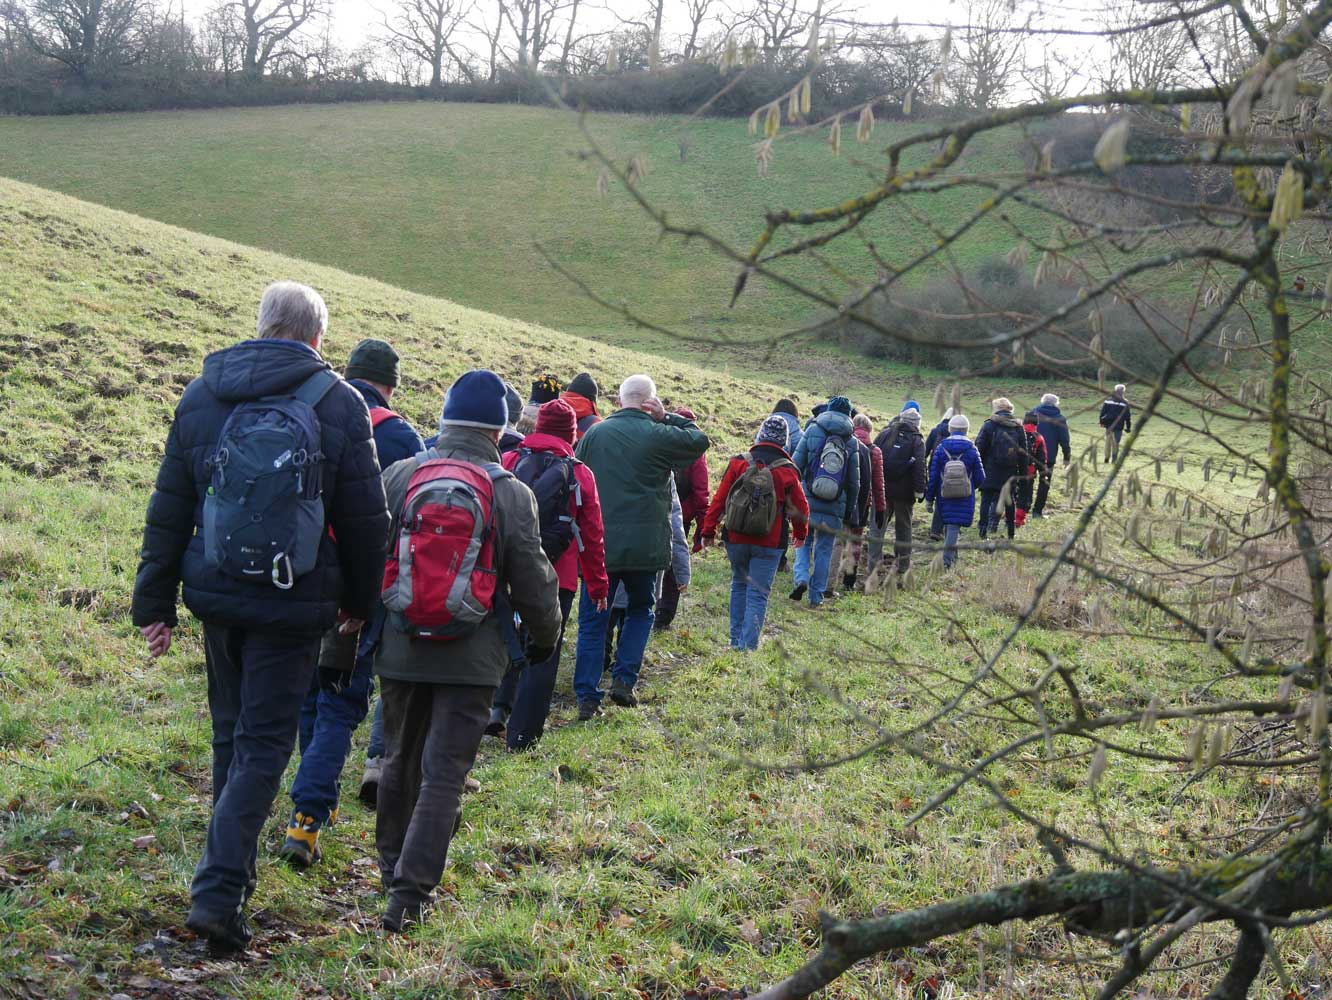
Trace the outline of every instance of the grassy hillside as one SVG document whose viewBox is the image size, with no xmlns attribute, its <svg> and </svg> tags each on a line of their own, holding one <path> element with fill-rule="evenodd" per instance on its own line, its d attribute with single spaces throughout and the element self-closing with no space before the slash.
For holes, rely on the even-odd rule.
<svg viewBox="0 0 1332 1000">
<path fill-rule="evenodd" d="M 208 812 L 208 726 L 199 632 L 191 625 L 165 661 L 149 662 L 126 616 L 144 503 L 173 403 L 208 351 L 247 334 L 259 291 L 276 276 L 310 281 L 324 293 L 334 316 L 327 349 L 336 361 L 364 334 L 392 339 L 405 356 L 402 410 L 421 425 L 433 424 L 444 385 L 469 365 L 488 364 L 517 379 L 589 366 L 605 384 L 642 367 L 700 408 L 719 461 L 748 435 L 778 387 L 636 355 L 304 263 L 159 225 L 3 180 L 0 187 L 0 557 L 0 991 L 35 997 L 128 995 L 207 998 L 497 996 L 667 998 L 753 988 L 793 969 L 817 940 L 819 908 L 854 914 L 912 906 L 1049 870 L 1049 862 L 1023 829 L 973 788 L 912 829 L 904 819 L 944 781 L 905 755 L 879 751 L 833 771 L 747 767 L 754 762 L 785 765 L 866 745 L 876 731 L 846 709 L 895 725 L 921 720 L 998 636 L 1027 593 L 1035 569 L 1012 557 L 965 553 L 960 571 L 903 596 L 848 596 L 820 614 L 775 599 L 766 648 L 749 659 L 725 652 L 726 569 L 715 554 L 701 560 L 678 627 L 649 652 L 642 709 L 578 727 L 562 676 L 552 731 L 532 754 L 512 758 L 487 743 L 434 918 L 413 937 L 389 941 L 378 933 L 370 815 L 353 801 L 349 772 L 343 817 L 317 870 L 299 877 L 274 861 L 281 814 L 262 841 L 256 948 L 242 961 L 209 962 L 180 926 Z M 1195 821 L 1225 829 L 1238 805 L 1261 793 L 1258 774 L 1188 780 L 1149 762 L 1117 762 L 1095 792 L 1086 788 L 1087 757 L 1078 752 L 1035 769 L 1017 761 L 988 775 L 1025 807 L 1074 827 L 1110 820 L 1150 857 L 1189 858 Z M 1067 967 L 1073 945 L 1056 926 L 998 928 L 860 965 L 831 992 L 838 997 L 1084 996 Z M 1087 583 L 1068 582 L 1028 636 L 1072 668 L 1091 712 L 1186 697 L 1214 673 L 1191 647 L 1158 647 L 1134 636 L 1132 608 L 1115 609 L 1127 628 L 1104 634 L 1089 624 Z M 927 731 L 941 750 L 978 756 L 1013 733 L 998 712 L 962 730 Z M 1198 961 L 1215 955 L 1213 940 L 1198 938 L 1157 981 L 1165 995 L 1197 995 Z M 1082 941 L 1078 966 L 1094 976 L 1118 957 Z M 1036 676 L 1046 663 L 1023 644 L 1009 673 Z M 1143 745 L 1178 752 L 1188 735 L 1164 726 Z M 1032 539 L 1056 538 L 1069 522 L 1066 511 L 1027 532 Z M 1046 709 L 1057 716 L 1072 710 L 1052 695 Z M 1191 447 L 1160 435 L 1159 451 Z M 1326 944 L 1317 928 L 1297 940 Z M 1092 421 L 1078 418 L 1080 445 Z"/>
<path fill-rule="evenodd" d="M 587 147 L 574 114 L 533 107 L 440 104 L 422 102 L 0 120 L 0 174 L 187 228 L 325 264 L 475 307 L 619 343 L 663 345 L 598 307 L 547 266 L 535 247 L 541 245 L 612 301 L 625 301 L 652 319 L 687 334 L 745 338 L 790 326 L 807 313 L 806 303 L 791 294 L 752 284 L 735 311 L 726 308 L 736 269 L 695 246 L 660 241 L 649 221 L 620 189 L 598 198 L 596 165 L 579 157 Z M 645 155 L 650 171 L 643 190 L 679 223 L 698 223 L 748 248 L 767 208 L 824 206 L 867 188 L 881 164 L 859 165 L 854 142 L 835 160 L 819 137 L 778 142 L 769 178 L 757 177 L 752 139 L 744 121 L 598 114 L 588 118 L 592 133 L 621 163 Z M 948 228 L 970 213 L 984 193 L 959 189 L 931 196 L 920 218 L 896 206 L 878 213 L 862 230 L 888 259 L 902 262 L 933 241 L 926 224 Z M 799 265 L 790 272 L 836 292 L 845 289 L 838 271 L 862 281 L 873 264 L 857 239 L 830 249 L 822 266 Z M 1018 165 L 1015 135 L 979 139 L 962 169 L 994 172 Z M 961 263 L 1008 251 L 1012 238 L 998 224 L 982 226 L 958 251 Z M 914 126 L 881 124 L 873 136 L 876 147 Z"/>
</svg>

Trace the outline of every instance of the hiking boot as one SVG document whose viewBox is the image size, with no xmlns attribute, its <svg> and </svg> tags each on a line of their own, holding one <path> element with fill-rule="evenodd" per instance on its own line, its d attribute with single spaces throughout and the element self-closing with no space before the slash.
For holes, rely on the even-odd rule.
<svg viewBox="0 0 1332 1000">
<path fill-rule="evenodd" d="M 857 580 L 857 573 L 854 572 L 843 575 L 843 587 L 844 591 L 854 591 Z"/>
<path fill-rule="evenodd" d="M 363 774 L 358 793 L 359 799 L 370 808 L 375 808 L 377 801 L 377 795 L 381 774 L 382 761 L 380 757 L 366 757 Z"/>
<path fill-rule="evenodd" d="M 497 706 L 491 709 L 489 721 L 484 731 L 487 736 L 500 737 L 505 733 L 508 713 L 504 709 Z"/>
<path fill-rule="evenodd" d="M 421 924 L 427 909 L 427 905 L 423 903 L 405 903 L 395 898 L 390 898 L 381 922 L 384 930 L 391 933 L 402 933 L 409 930 L 414 926 Z"/>
<path fill-rule="evenodd" d="M 601 716 L 603 713 L 598 702 L 594 700 L 588 699 L 578 703 L 578 721 L 585 722 Z"/>
<path fill-rule="evenodd" d="M 823 593 L 824 602 L 837 599 L 841 596 L 838 591 L 828 590 Z"/>
<path fill-rule="evenodd" d="M 294 810 L 286 832 L 286 837 L 279 851 L 279 856 L 296 868 L 305 869 L 318 862 L 321 856 L 318 840 L 322 825 L 312 817 L 299 811 Z"/>
<path fill-rule="evenodd" d="M 806 584 L 801 583 L 796 585 L 789 596 L 792 601 L 800 602 L 803 599 L 808 589 Z"/>
<path fill-rule="evenodd" d="M 245 950 L 252 937 L 252 933 L 242 913 L 238 910 L 221 916 L 204 912 L 196 907 L 192 907 L 186 920 L 186 927 L 208 942 L 212 949 L 220 953 L 232 953 Z"/>
<path fill-rule="evenodd" d="M 609 696 L 612 702 L 619 706 L 628 708 L 637 707 L 638 701 L 632 688 L 620 681 L 616 681 L 612 685 Z"/>
</svg>

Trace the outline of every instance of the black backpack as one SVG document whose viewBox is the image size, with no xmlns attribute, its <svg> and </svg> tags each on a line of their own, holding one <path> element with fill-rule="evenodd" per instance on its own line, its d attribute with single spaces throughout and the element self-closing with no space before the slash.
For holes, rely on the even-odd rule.
<svg viewBox="0 0 1332 1000">
<path fill-rule="evenodd" d="M 513 469 L 513 475 L 531 489 L 537 502 L 542 547 L 549 561 L 554 564 L 578 537 L 578 531 L 569 501 L 573 497 L 578 507 L 582 504 L 581 492 L 575 473 L 576 459 L 521 446 L 518 450 L 519 458 Z"/>
<path fill-rule="evenodd" d="M 880 448 L 883 458 L 883 471 L 885 483 L 902 481 L 911 477 L 915 460 L 913 432 L 903 427 L 902 423 L 897 422 L 880 433 L 875 445 Z"/>
<path fill-rule="evenodd" d="M 1012 427 L 995 424 L 991 454 L 997 471 L 1002 470 L 1010 471 L 1014 473 L 1025 472 L 1026 432 L 1023 426 Z"/>
</svg>

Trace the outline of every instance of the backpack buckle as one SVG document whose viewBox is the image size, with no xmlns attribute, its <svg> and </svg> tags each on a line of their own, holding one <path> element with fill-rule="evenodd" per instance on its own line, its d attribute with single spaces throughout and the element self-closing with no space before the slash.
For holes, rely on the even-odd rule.
<svg viewBox="0 0 1332 1000">
<path fill-rule="evenodd" d="M 271 574 L 271 579 L 275 587 L 281 590 L 289 590 L 295 585 L 290 556 L 287 552 L 279 552 L 273 559 Z M 285 571 L 285 582 L 283 582 L 283 575 Z"/>
</svg>

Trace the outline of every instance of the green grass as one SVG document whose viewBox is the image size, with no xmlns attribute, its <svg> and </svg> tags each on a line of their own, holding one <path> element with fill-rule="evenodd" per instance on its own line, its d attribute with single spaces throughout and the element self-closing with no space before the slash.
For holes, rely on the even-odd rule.
<svg viewBox="0 0 1332 1000">
<path fill-rule="evenodd" d="M 943 778 L 902 752 L 877 751 L 839 769 L 806 771 L 792 764 L 865 746 L 875 733 L 843 705 L 894 728 L 925 717 L 1004 631 L 1035 576 L 1032 563 L 966 552 L 959 572 L 905 595 L 850 596 L 817 614 L 775 599 L 765 649 L 748 659 L 724 651 L 728 573 L 715 553 L 701 560 L 677 630 L 654 643 L 644 677 L 645 705 L 589 726 L 574 725 L 565 675 L 549 733 L 534 753 L 513 758 L 486 743 L 435 916 L 415 935 L 397 941 L 380 936 L 372 854 L 373 817 L 352 800 L 353 764 L 345 784 L 345 818 L 329 839 L 325 862 L 303 877 L 274 862 L 284 799 L 262 839 L 257 951 L 244 962 L 206 963 L 180 926 L 208 812 L 208 725 L 199 631 L 188 625 L 171 657 L 149 662 L 127 616 L 144 504 L 174 402 L 206 352 L 246 335 L 260 289 L 277 276 L 309 281 L 325 294 L 333 315 L 327 350 L 336 363 L 366 334 L 393 340 L 405 358 L 401 409 L 423 427 L 434 423 L 443 389 L 464 368 L 485 363 L 516 379 L 589 367 L 605 385 L 642 368 L 699 409 L 719 466 L 766 413 L 777 386 L 601 345 L 305 263 L 186 232 L 0 180 L 0 521 L 0 982 L 42 997 L 193 988 L 193 995 L 256 998 L 481 996 L 668 998 L 713 986 L 753 988 L 791 971 L 818 941 L 818 910 L 853 915 L 909 907 L 1050 870 L 1028 833 L 974 788 L 909 830 L 906 816 L 943 785 Z M 1086 788 L 1087 746 L 1060 744 L 1057 756 L 1016 759 L 989 774 L 1016 802 L 1082 831 L 1104 816 L 1129 843 L 1169 864 L 1196 856 L 1200 837 L 1225 829 L 1267 792 L 1258 773 L 1187 779 L 1173 770 L 1117 757 L 1096 793 Z M 1027 683 L 1043 669 L 1042 647 L 1073 669 L 1090 712 L 1190 697 L 1216 673 L 1204 652 L 1091 628 L 1088 618 L 1094 587 L 1067 580 L 1007 663 L 1006 678 Z M 860 965 L 831 992 L 836 997 L 926 996 L 917 986 L 934 975 L 962 996 L 1082 997 L 1066 962 L 1074 945 L 1053 925 L 993 929 Z M 997 712 L 926 732 L 921 745 L 953 760 L 972 760 L 1018 731 Z M 1235 501 L 1254 481 L 1202 483 L 1198 442 L 1162 428 L 1149 441 L 1155 450 L 1189 457 L 1184 484 Z M 1157 982 L 1164 995 L 1192 995 L 1200 974 L 1186 963 L 1215 954 L 1217 939 L 1201 936 Z M 1117 960 L 1111 950 L 1080 941 L 1081 969 L 1092 978 Z M 1092 438 L 1091 397 L 1068 399 L 1080 447 Z M 1066 510 L 1025 534 L 1053 541 L 1072 523 Z M 898 381 L 877 387 L 883 398 L 930 394 L 930 385 Z M 1146 743 L 1178 751 L 1188 733 L 1163 725 Z M 1056 692 L 1045 709 L 1064 718 L 1071 706 Z M 1135 608 L 1115 604 L 1116 621 L 1137 625 Z M 1283 937 L 1292 949 L 1323 932 Z M 1172 554 L 1162 529 L 1156 554 Z"/>
<path fill-rule="evenodd" d="M 0 120 L 0 174 L 176 225 L 321 263 L 471 306 L 620 344 L 648 345 L 677 354 L 697 349 L 640 332 L 590 301 L 548 266 L 536 250 L 537 243 L 611 299 L 684 334 L 749 338 L 782 330 L 809 316 L 805 299 L 754 281 L 733 311 L 727 305 L 737 268 L 698 246 L 662 239 L 622 189 L 597 197 L 598 166 L 580 156 L 588 147 L 573 113 L 541 108 L 422 102 Z M 620 164 L 644 155 L 651 169 L 642 190 L 677 222 L 699 224 L 746 249 L 759 232 L 765 208 L 820 208 L 867 190 L 881 168 L 867 148 L 852 144 L 835 160 L 820 137 L 778 141 L 769 178 L 757 177 L 753 141 L 744 121 L 598 114 L 588 117 L 590 130 Z M 972 212 L 987 193 L 961 188 L 906 202 L 922 219 L 895 205 L 875 214 L 862 231 L 886 258 L 902 263 L 933 242 L 924 222 L 947 229 Z M 875 275 L 859 238 L 828 249 L 823 265 L 796 263 L 787 272 L 835 295 Z M 1019 165 L 1015 133 L 980 138 L 959 167 L 966 173 L 1011 170 Z M 1001 225 L 986 223 L 959 246 L 956 257 L 963 264 L 1007 252 L 1013 239 Z M 874 149 L 918 127 L 882 123 L 874 134 Z M 677 142 L 684 134 L 691 145 L 682 163 Z"/>
</svg>

